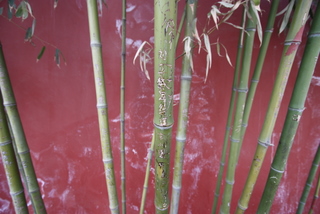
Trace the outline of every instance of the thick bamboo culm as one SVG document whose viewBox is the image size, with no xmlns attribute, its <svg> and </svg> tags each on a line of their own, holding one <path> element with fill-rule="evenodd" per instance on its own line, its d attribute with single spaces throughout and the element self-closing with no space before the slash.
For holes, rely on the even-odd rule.
<svg viewBox="0 0 320 214">
<path fill-rule="evenodd" d="M 181 190 L 182 177 L 184 154 L 184 150 L 187 137 L 186 134 L 187 130 L 189 106 L 190 92 L 192 76 L 192 58 L 193 52 L 191 49 L 191 53 L 185 54 L 183 58 L 182 67 L 180 89 L 180 100 L 178 116 L 178 123 L 176 137 L 176 151 L 175 155 L 174 166 L 171 203 L 170 210 L 170 214 L 177 214 L 179 209 L 180 194 Z M 184 39 L 190 39 L 189 47 L 188 48 L 192 49 L 193 45 L 193 34 L 196 26 L 194 21 L 196 16 L 197 6 L 198 0 L 188 0 L 186 3 L 186 19 L 185 32 Z"/>
<path fill-rule="evenodd" d="M 318 176 L 318 180 L 316 189 L 311 205 L 309 212 L 309 214 L 313 214 L 314 208 L 315 205 L 317 200 L 318 200 L 319 196 L 320 188 L 320 176 Z"/>
<path fill-rule="evenodd" d="M 303 56 L 294 88 L 283 128 L 280 139 L 270 170 L 264 190 L 258 209 L 258 213 L 267 213 L 271 210 L 272 203 L 285 170 L 287 161 L 291 150 L 301 117 L 304 107 L 305 102 L 316 64 L 320 49 L 320 4 L 318 4 L 318 8 L 316 11 L 308 37 Z"/>
<path fill-rule="evenodd" d="M 315 177 L 319 167 L 320 161 L 320 145 L 318 145 L 318 148 L 313 161 L 312 164 L 306 183 L 301 196 L 297 210 L 297 214 L 299 214 L 303 213 L 304 208 L 309 194 Z"/>
<path fill-rule="evenodd" d="M 3 99 L 3 104 L 5 108 L 11 128 L 15 144 L 17 150 L 18 158 L 20 159 L 25 179 L 26 188 L 28 191 L 32 204 L 35 213 L 40 214 L 46 214 L 46 209 L 44 203 L 42 199 L 41 194 L 37 180 L 36 174 L 34 169 L 29 149 L 23 128 L 18 111 L 17 106 L 12 87 L 10 81 L 1 44 L 0 45 L 0 87 Z"/>
<path fill-rule="evenodd" d="M 102 155 L 103 160 L 106 179 L 109 201 L 109 207 L 112 214 L 119 213 L 119 208 L 116 187 L 111 144 L 110 137 L 108 118 L 108 112 L 106 94 L 102 56 L 102 47 L 101 43 L 100 34 L 97 5 L 97 0 L 87 0 L 87 4 L 89 25 L 90 41 L 92 57 L 94 76 L 95 86 L 96 92 L 97 108 L 99 124 Z"/>
<path fill-rule="evenodd" d="M 126 214 L 126 180 L 125 165 L 126 167 L 125 160 L 125 84 L 126 62 L 126 0 L 122 0 L 122 41 L 121 46 L 122 44 L 121 63 L 121 67 L 120 100 L 120 137 L 121 165 L 121 188 L 122 208 L 122 214 Z"/>
<path fill-rule="evenodd" d="M 242 30 L 241 29 L 238 44 L 237 54 L 235 67 L 234 71 L 235 71 L 233 82 L 231 95 L 227 119 L 226 130 L 225 132 L 223 145 L 218 174 L 217 176 L 216 189 L 215 187 L 214 197 L 212 209 L 212 214 L 215 214 L 217 209 L 220 192 L 222 184 L 222 180 L 223 176 L 225 163 L 226 159 L 227 150 L 229 143 L 229 137 L 231 129 L 234 109 L 234 105 L 236 97 L 236 89 L 238 82 L 241 65 L 243 48 L 243 44 L 244 30 Z M 244 9 L 243 8 L 242 22 L 241 20 L 242 28 L 244 29 L 245 27 L 246 14 L 246 10 Z"/>
<path fill-rule="evenodd" d="M 25 196 L 24 191 L 23 185 L 21 180 L 18 166 L 12 141 L 3 105 L 1 104 L 3 103 L 2 96 L 0 96 L 0 150 L 3 164 L 5 171 L 6 176 L 15 212 L 19 214 L 28 214 L 28 208 Z"/>
<path fill-rule="evenodd" d="M 259 172 L 265 156 L 268 146 L 272 145 L 271 142 L 271 137 L 279 110 L 284 92 L 291 69 L 293 61 L 295 57 L 298 48 L 301 42 L 301 38 L 307 17 L 305 14 L 308 14 L 312 0 L 304 1 L 300 0 L 296 2 L 296 6 L 292 21 L 284 45 L 284 47 L 279 67 L 276 79 L 269 104 L 267 112 L 263 126 L 259 137 L 258 142 L 257 148 L 252 163 L 247 180 L 240 199 L 238 205 L 236 213 L 242 213 L 248 208 L 248 204 L 255 184 L 257 180 Z"/>
<path fill-rule="evenodd" d="M 238 160 L 238 154 L 241 136 L 241 127 L 244 109 L 248 88 L 248 84 L 252 54 L 253 47 L 256 28 L 256 18 L 253 11 L 254 4 L 253 6 L 250 0 L 248 3 L 249 13 L 251 18 L 247 18 L 246 28 L 247 34 L 245 34 L 243 56 L 242 61 L 241 72 L 239 81 L 237 89 L 237 93 L 238 97 L 237 99 L 235 113 L 234 117 L 234 121 L 230 143 L 230 149 L 227 168 L 225 189 L 223 194 L 222 203 L 220 210 L 220 214 L 225 214 L 230 213 L 230 206 L 232 197 L 233 187 L 235 180 L 235 173 L 236 167 Z"/>
<path fill-rule="evenodd" d="M 168 186 L 169 188 L 170 154 L 173 120 L 173 97 L 174 83 L 175 55 L 176 18 L 177 14 L 176 15 L 177 0 L 154 0 L 154 35 L 155 39 L 154 50 L 154 118 L 155 162 L 155 203 L 156 213 L 168 213 L 169 201 L 170 203 Z"/>
<path fill-rule="evenodd" d="M 280 0 L 273 0 L 271 4 L 271 8 L 269 14 L 268 21 L 265 29 L 261 46 L 258 57 L 256 63 L 249 90 L 248 95 L 246 101 L 245 108 L 243 116 L 241 131 L 241 136 L 240 149 L 242 144 L 248 123 L 252 106 L 256 91 L 260 78 L 264 62 L 268 48 L 272 33 L 273 33 L 273 28 Z M 241 150 L 239 150 L 239 154 L 237 155 L 240 155 Z"/>
<path fill-rule="evenodd" d="M 152 140 L 149 150 L 148 148 L 147 161 L 147 163 L 145 176 L 143 188 L 142 196 L 141 200 L 140 209 L 139 213 L 142 214 L 144 213 L 145 204 L 146 200 L 146 198 L 148 187 L 150 173 L 152 158 L 154 150 L 154 135 L 153 133 Z"/>
</svg>

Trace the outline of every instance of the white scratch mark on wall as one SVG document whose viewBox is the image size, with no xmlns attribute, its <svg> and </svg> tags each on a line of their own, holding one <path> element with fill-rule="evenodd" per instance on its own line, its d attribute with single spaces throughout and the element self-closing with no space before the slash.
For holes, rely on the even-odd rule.
<svg viewBox="0 0 320 214">
<path fill-rule="evenodd" d="M 193 185 L 192 187 L 194 190 L 197 189 L 197 185 L 199 180 L 199 176 L 201 172 L 201 168 L 198 166 L 197 166 L 193 169 L 192 170 L 192 176 L 194 179 Z"/>
<path fill-rule="evenodd" d="M 133 46 L 137 49 L 141 46 L 142 42 L 142 40 L 136 40 L 135 42 L 134 40 Z"/>
<path fill-rule="evenodd" d="M 116 22 L 117 33 L 118 33 L 120 37 L 121 39 L 121 32 L 120 32 L 122 24 L 122 20 L 121 19 L 117 19 Z"/>
<path fill-rule="evenodd" d="M 72 164 L 68 163 L 68 184 L 72 184 L 71 183 L 74 177 L 75 173 L 75 166 Z"/>
<path fill-rule="evenodd" d="M 313 76 L 312 79 L 311 83 L 317 86 L 320 86 L 320 77 Z"/>
<path fill-rule="evenodd" d="M 137 6 L 130 3 L 127 3 L 127 5 L 126 12 L 130 12 L 134 10 L 136 7 Z"/>
<path fill-rule="evenodd" d="M 9 210 L 10 205 L 10 201 L 6 200 L 0 198 L 0 213 L 7 213 L 11 210 Z"/>
<path fill-rule="evenodd" d="M 134 40 L 130 38 L 126 38 L 126 46 L 128 46 L 132 45 Z"/>
</svg>

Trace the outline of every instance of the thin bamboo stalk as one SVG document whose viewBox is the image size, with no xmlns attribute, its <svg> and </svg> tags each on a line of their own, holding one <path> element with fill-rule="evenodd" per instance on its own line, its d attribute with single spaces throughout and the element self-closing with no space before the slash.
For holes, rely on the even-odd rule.
<svg viewBox="0 0 320 214">
<path fill-rule="evenodd" d="M 236 61 L 235 66 L 235 72 L 233 81 L 232 90 L 229 106 L 227 121 L 225 134 L 224 137 L 224 141 L 223 145 L 222 152 L 219 169 L 217 177 L 216 187 L 215 190 L 212 210 L 212 214 L 215 214 L 217 209 L 218 202 L 220 194 L 220 190 L 222 185 L 222 181 L 225 163 L 226 159 L 226 155 L 229 142 L 229 137 L 232 124 L 233 115 L 234 109 L 234 105 L 237 92 L 236 88 L 238 83 L 239 75 L 241 66 L 243 47 L 243 42 L 244 30 L 242 30 L 241 29 L 240 33 L 238 45 Z M 242 28 L 243 29 L 245 28 L 246 13 L 246 10 L 244 9 L 243 8 L 242 22 L 241 20 Z"/>
<path fill-rule="evenodd" d="M 299 214 L 303 213 L 304 207 L 311 189 L 313 181 L 316 175 L 317 171 L 319 167 L 320 161 L 320 145 L 318 145 L 318 148 L 313 161 L 312 164 L 306 183 L 301 196 L 297 211 L 297 214 Z"/>
<path fill-rule="evenodd" d="M 316 203 L 315 203 L 319 197 L 320 187 L 320 176 L 318 176 L 318 180 L 315 195 L 314 193 L 314 197 L 312 201 L 311 207 L 309 211 L 309 214 L 313 214 L 314 212 L 314 207 Z"/>
<path fill-rule="evenodd" d="M 143 214 L 144 212 L 145 204 L 147 192 L 149 180 L 151 165 L 152 158 L 154 150 L 154 135 L 153 133 L 152 140 L 149 150 L 148 148 L 147 163 L 145 176 L 143 189 L 141 201 L 140 210 L 140 212 L 138 213 Z"/>
<path fill-rule="evenodd" d="M 24 174 L 26 179 L 25 182 L 33 207 L 35 213 L 40 214 L 46 213 L 46 209 L 44 203 L 42 199 L 41 194 L 37 180 L 36 174 L 33 166 L 29 148 L 27 142 L 23 129 L 16 103 L 16 102 L 10 80 L 5 62 L 4 55 L 2 50 L 2 46 L 0 43 L 0 87 L 3 99 L 3 103 L 8 116 L 8 120 L 11 126 L 11 127 L 17 150 L 18 157 L 21 161 L 23 169 Z"/>
<path fill-rule="evenodd" d="M 7 121 L 4 110 L 2 96 L 0 96 L 0 150 L 2 158 L 3 165 L 5 170 L 7 181 L 9 186 L 10 194 L 12 199 L 15 212 L 21 214 L 25 214 L 29 213 L 24 191 L 23 185 L 21 180 L 18 166 L 13 146 Z"/>
<path fill-rule="evenodd" d="M 242 145 L 243 139 L 247 128 L 251 110 L 256 91 L 260 78 L 264 62 L 268 48 L 271 37 L 273 32 L 273 28 L 277 11 L 279 4 L 280 0 L 273 0 L 271 4 L 271 8 L 269 14 L 268 20 L 264 34 L 263 39 L 259 53 L 253 75 L 251 80 L 251 84 L 250 87 L 246 101 L 244 113 L 242 122 L 241 135 L 240 147 L 241 149 Z M 240 149 L 239 150 L 239 156 L 240 154 Z"/>
<path fill-rule="evenodd" d="M 179 209 L 179 205 L 181 188 L 184 154 L 185 143 L 187 138 L 186 136 L 188 120 L 188 116 L 190 93 L 191 84 L 192 76 L 192 61 L 193 50 L 188 54 L 184 55 L 181 75 L 180 92 L 180 102 L 178 116 L 178 123 L 176 137 L 176 149 L 174 165 L 174 171 L 172 187 L 172 194 L 170 210 L 170 214 L 177 214 Z M 196 26 L 194 20 L 196 15 L 198 0 L 187 0 L 186 5 L 186 15 L 185 38 L 190 38 L 189 48 L 193 47 L 193 40 L 191 39 Z"/>
<path fill-rule="evenodd" d="M 95 85 L 96 90 L 97 108 L 99 124 L 101 145 L 102 151 L 102 156 L 104 165 L 109 201 L 109 206 L 111 213 L 115 214 L 119 212 L 118 200 L 117 195 L 112 153 L 109 128 L 108 117 L 108 113 L 106 93 L 104 77 L 103 63 L 102 54 L 102 46 L 101 44 L 97 5 L 96 0 L 87 0 L 87 4 L 89 25 L 90 41 L 92 57 Z"/>
<path fill-rule="evenodd" d="M 155 36 L 154 59 L 154 127 L 155 149 L 155 201 L 156 213 L 168 213 L 169 201 L 168 190 L 170 165 L 170 149 L 173 121 L 173 91 L 175 60 L 175 46 L 176 24 L 176 8 L 177 0 L 154 0 L 154 26 Z"/>
<path fill-rule="evenodd" d="M 120 140 L 121 146 L 120 144 L 121 156 L 121 187 L 122 193 L 121 191 L 122 203 L 122 213 L 125 214 L 126 212 L 126 183 L 125 162 L 125 83 L 126 61 L 126 0 L 122 0 L 122 44 L 121 65 L 121 74 L 120 101 Z"/>
<path fill-rule="evenodd" d="M 177 34 L 175 40 L 175 48 L 176 50 L 180 37 L 182 28 L 184 24 L 186 16 L 186 8 L 187 4 L 186 4 L 182 15 L 180 21 L 179 25 L 177 29 Z"/>
<path fill-rule="evenodd" d="M 278 72 L 272 93 L 271 98 L 263 126 L 259 137 L 258 144 L 245 186 L 240 199 L 237 209 L 236 213 L 243 213 L 247 209 L 249 201 L 261 167 L 263 161 L 268 147 L 271 143 L 271 137 L 279 110 L 284 92 L 291 69 L 293 61 L 295 57 L 296 53 L 298 47 L 301 42 L 301 38 L 305 24 L 307 16 L 312 0 L 305 1 L 299 0 L 296 3 L 296 7 L 289 31 L 286 38 Z"/>
<path fill-rule="evenodd" d="M 307 42 L 297 78 L 294 88 L 286 117 L 285 122 L 275 156 L 271 166 L 266 185 L 258 208 L 258 213 L 265 213 L 269 212 L 283 174 L 285 170 L 287 161 L 293 144 L 295 135 L 297 130 L 304 107 L 305 102 L 318 57 L 320 49 L 320 3 L 313 19 L 311 30 L 310 30 Z M 319 155 L 319 162 L 320 160 L 320 153 Z"/>
<path fill-rule="evenodd" d="M 248 87 L 248 82 L 250 71 L 251 60 L 255 34 L 256 28 L 256 19 L 253 10 L 254 5 L 250 0 L 248 3 L 250 18 L 247 19 L 246 30 L 249 33 L 245 35 L 244 48 L 240 78 L 237 90 L 238 97 L 237 99 L 234 119 L 234 123 L 231 137 L 230 142 L 230 149 L 228 161 L 228 165 L 226 177 L 226 181 L 225 190 L 223 195 L 222 204 L 220 209 L 220 213 L 230 213 L 230 206 L 232 197 L 233 185 L 235 181 L 234 177 L 237 163 L 238 159 L 239 144 L 241 136 L 241 126 Z"/>
</svg>

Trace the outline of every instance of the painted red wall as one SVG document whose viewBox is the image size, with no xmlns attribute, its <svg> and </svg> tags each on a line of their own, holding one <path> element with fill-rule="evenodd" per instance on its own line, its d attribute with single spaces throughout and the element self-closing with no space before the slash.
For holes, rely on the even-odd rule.
<svg viewBox="0 0 320 214">
<path fill-rule="evenodd" d="M 53 0 L 41 1 L 30 1 L 37 23 L 33 45 L 23 41 L 25 31 L 16 25 L 26 28 L 31 25 L 32 20 L 28 19 L 23 22 L 15 18 L 11 22 L 0 16 L 1 41 L 21 117 L 29 144 L 39 183 L 48 213 L 109 213 L 107 193 L 101 156 L 91 55 L 90 48 L 86 4 L 85 0 L 60 1 L 57 9 L 53 8 Z M 194 56 L 195 71 L 193 75 L 190 108 L 190 118 L 185 155 L 180 213 L 210 213 L 221 153 L 233 76 L 233 67 L 229 66 L 225 58 L 213 53 L 213 66 L 205 83 L 205 51 Z M 138 213 L 145 171 L 147 150 L 150 144 L 153 127 L 153 82 L 148 80 L 137 64 L 133 65 L 132 61 L 138 47 L 145 40 L 153 45 L 153 1 L 130 0 L 127 6 L 127 66 L 126 89 L 126 139 L 127 207 L 128 213 Z M 271 213 L 294 213 L 296 209 L 314 155 L 320 140 L 320 68 L 318 64 L 312 81 L 304 112 L 288 164 L 272 208 Z M 120 186 L 119 100 L 120 82 L 120 52 L 121 6 L 120 1 L 108 1 L 108 9 L 103 7 L 100 19 L 110 123 L 117 185 Z M 283 45 L 284 34 L 278 35 L 277 27 L 271 41 L 266 62 L 261 79 L 236 173 L 236 180 L 231 207 L 233 213 L 243 187 L 253 156 L 270 97 Z M 269 148 L 247 213 L 254 213 L 257 208 L 281 132 L 288 104 L 303 51 L 304 43 L 298 52 L 288 84 L 272 139 L 275 146 Z M 218 39 L 225 45 L 234 65 L 239 31 L 230 26 L 224 25 L 210 37 L 212 43 Z M 0 213 L 14 213 L 2 166 L 0 172 Z M 198 31 L 201 32 L 213 1 L 199 1 Z M 177 59 L 176 66 L 175 104 L 174 109 L 176 122 L 179 99 L 179 76 L 181 69 L 181 59 Z M 146 206 L 146 213 L 153 213 L 154 183 L 152 175 Z M 58 67 L 54 61 L 54 46 L 59 47 L 67 62 Z M 41 60 L 36 63 L 36 58 L 44 42 L 50 43 Z M 268 1 L 263 1 L 262 22 L 265 26 L 269 5 Z M 232 23 L 238 24 L 240 20 L 240 10 L 231 19 Z M 258 40 L 254 47 L 253 62 L 257 57 L 259 44 Z M 179 18 L 182 11 L 183 1 L 179 1 Z M 153 66 L 150 62 L 148 68 L 152 79 Z M 313 188 L 305 208 L 310 206 Z M 282 2 L 281 9 L 285 6 L 286 2 Z M 279 26 L 279 16 L 275 24 Z M 179 47 L 178 54 L 183 52 Z M 0 5 L 6 5 L 3 0 Z"/>
</svg>

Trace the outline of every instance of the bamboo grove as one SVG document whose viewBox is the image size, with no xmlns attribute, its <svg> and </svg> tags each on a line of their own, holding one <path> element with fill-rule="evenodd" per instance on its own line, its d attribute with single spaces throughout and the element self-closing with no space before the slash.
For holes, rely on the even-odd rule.
<svg viewBox="0 0 320 214">
<path fill-rule="evenodd" d="M 208 202 L 206 209 L 208 213 L 272 213 L 272 205 L 275 203 L 288 168 L 295 164 L 290 159 L 299 131 L 306 122 L 302 123 L 312 80 L 316 71 L 320 47 L 320 2 L 315 0 L 293 0 L 284 2 L 277 0 L 265 2 L 257 0 L 233 0 L 212 1 L 211 8 L 202 8 L 203 0 L 154 0 L 152 24 L 153 42 L 143 41 L 135 53 L 128 52 L 130 34 L 126 32 L 132 23 L 127 13 L 134 8 L 129 0 L 121 0 L 121 22 L 120 41 L 119 88 L 109 88 L 107 83 L 113 63 L 107 59 L 109 46 L 103 44 L 102 32 L 106 32 L 101 27 L 107 14 L 99 15 L 100 6 L 107 3 L 102 0 L 86 0 L 87 26 L 88 36 L 87 47 L 91 54 L 90 68 L 93 73 L 97 121 L 103 170 L 107 199 L 104 203 L 111 214 L 133 212 L 131 204 L 133 196 L 128 193 L 134 188 L 127 184 L 136 178 L 129 173 L 130 160 L 127 156 L 129 147 L 137 143 L 127 137 L 132 127 L 129 115 L 128 78 L 132 71 L 127 58 L 134 55 L 134 61 L 139 58 L 140 67 L 153 90 L 152 103 L 153 108 L 151 126 L 144 165 L 145 169 L 144 180 L 135 195 L 141 203 L 133 210 L 140 213 L 175 214 L 182 213 L 191 202 L 196 203 L 189 192 L 191 188 L 186 185 L 188 176 L 195 180 L 200 176 L 193 171 L 190 175 L 185 174 L 193 160 L 187 160 L 185 153 L 195 148 L 190 147 L 194 127 L 193 116 L 202 110 L 191 108 L 193 103 L 199 101 L 193 91 L 199 77 L 198 69 L 203 71 L 201 84 L 213 90 L 216 72 L 219 67 L 216 63 L 215 57 L 219 57 L 234 71 L 227 75 L 232 84 L 224 84 L 230 86 L 225 95 L 229 109 L 219 125 L 225 127 L 225 131 L 213 133 L 222 141 L 214 139 L 221 149 L 217 154 L 221 155 L 208 163 L 214 172 L 212 178 L 206 182 L 207 191 L 202 197 Z M 1 92 L 0 119 L 0 152 L 11 198 L 15 213 L 47 213 L 43 189 L 39 185 L 32 157 L 23 128 L 9 76 L 4 54 L 0 43 L 0 88 Z M 318 167 L 320 163 L 320 142 L 309 142 L 302 146 L 316 145 L 309 158 L 302 164 L 310 166 L 309 174 L 300 174 L 303 189 L 299 194 L 300 200 L 292 202 L 290 206 L 295 208 L 295 213 L 315 213 L 319 206 L 320 177 Z M 273 66 L 275 78 L 269 95 L 266 110 L 253 110 L 258 102 L 265 79 L 261 78 L 270 66 L 264 62 L 271 62 L 268 54 L 272 51 L 273 39 L 278 36 L 277 41 L 284 38 L 281 44 L 281 56 Z M 119 135 L 115 137 L 110 124 L 115 120 L 109 119 L 109 111 L 115 104 L 107 100 L 107 94 L 119 89 Z M 234 54 L 222 43 L 225 25 L 237 33 L 234 40 L 239 42 Z M 8 1 L 8 7 L 25 16 L 32 15 L 31 2 L 21 0 L 24 9 L 15 6 L 15 1 Z M 258 205 L 253 205 L 252 200 L 258 185 L 264 185 Z M 243 159 L 250 159 L 247 174 L 239 171 L 239 165 Z M 290 78 L 295 69 L 298 71 L 292 88 L 287 87 Z M 256 112 L 263 117 L 261 124 L 252 124 L 250 118 L 257 117 Z M 251 127 L 260 129 L 256 139 L 249 138 Z M 238 182 L 244 178 L 241 194 L 235 194 Z M 275 153 L 271 153 L 271 164 L 264 161 L 270 153 L 270 146 Z M 279 139 L 274 135 L 277 124 L 281 129 Z M 288 107 L 284 100 L 285 94 L 290 93 Z M 201 148 L 204 143 L 197 139 L 196 145 Z M 256 149 L 251 155 L 247 151 L 248 147 Z M 153 72 L 150 77 L 147 68 L 151 65 Z M 218 104 L 214 103 L 210 108 L 219 108 Z M 184 202 L 184 195 L 189 195 L 189 200 Z M 54 8 L 58 7 L 58 1 L 54 1 Z M 175 96 L 178 92 L 179 96 L 177 104 Z M 198 65 L 199 57 L 204 64 Z M 278 119 L 284 115 L 284 122 Z M 197 153 L 196 157 L 205 157 Z M 107 34 L 112 34 L 108 27 Z M 2 16 L 4 9 L 0 7 Z M 218 149 L 212 145 L 213 151 Z M 113 158 L 119 156 L 119 161 Z M 287 109 L 281 112 L 282 107 Z M 218 37 L 216 41 L 211 40 Z"/>
</svg>

